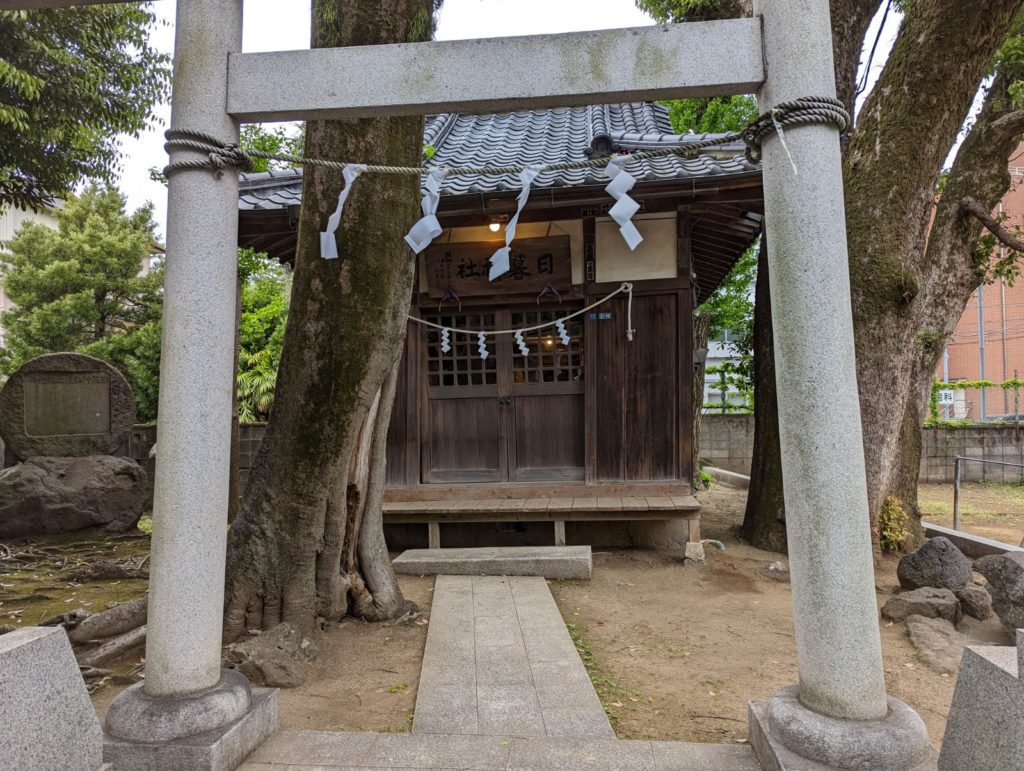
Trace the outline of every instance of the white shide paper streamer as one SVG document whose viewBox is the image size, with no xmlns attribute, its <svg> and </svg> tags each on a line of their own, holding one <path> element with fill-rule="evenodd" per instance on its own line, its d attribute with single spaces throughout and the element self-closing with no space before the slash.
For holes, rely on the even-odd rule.
<svg viewBox="0 0 1024 771">
<path fill-rule="evenodd" d="M 524 340 L 523 335 L 524 334 L 522 330 L 517 330 L 514 334 L 514 338 L 517 345 L 522 356 L 528 356 L 530 351 Z"/>
<path fill-rule="evenodd" d="M 609 163 L 603 172 L 613 180 L 604 188 L 616 201 L 609 211 L 609 215 L 620 227 L 620 232 L 631 251 L 635 249 L 644 239 L 631 220 L 641 206 L 627 194 L 636 183 L 636 179 L 621 167 L 629 160 L 629 156 L 615 156 Z"/>
<path fill-rule="evenodd" d="M 340 223 L 344 205 L 358 176 L 368 168 L 365 164 L 348 164 L 341 170 L 345 185 L 339 194 L 337 207 L 333 214 L 329 217 L 326 231 L 320 232 L 320 251 L 322 259 L 337 259 L 339 255 L 337 249 L 336 233 Z"/>
<path fill-rule="evenodd" d="M 450 336 L 450 328 L 444 328 L 441 332 L 441 350 L 443 353 L 447 353 L 451 351 Z"/>
<path fill-rule="evenodd" d="M 443 231 L 437 218 L 436 213 L 440 198 L 440 191 L 447 169 L 433 169 L 428 175 L 424 184 L 425 190 L 421 203 L 423 217 L 415 223 L 404 238 L 415 254 L 419 254 Z"/>
<path fill-rule="evenodd" d="M 479 355 L 482 360 L 486 360 L 488 358 L 489 354 L 486 344 L 486 333 L 481 330 L 478 334 L 478 349 Z"/>
<path fill-rule="evenodd" d="M 555 325 L 556 326 L 556 330 L 560 338 L 563 345 L 567 347 L 570 345 L 571 339 L 562 320 L 558 320 Z"/>
<path fill-rule="evenodd" d="M 517 199 L 517 209 L 515 214 L 508 222 L 505 229 L 505 246 L 498 249 L 490 259 L 489 281 L 493 281 L 510 270 L 510 257 L 511 251 L 510 246 L 515 237 L 516 226 L 521 213 L 528 199 L 533 182 L 542 169 L 538 167 L 532 166 L 522 170 L 520 174 L 522 189 Z"/>
</svg>

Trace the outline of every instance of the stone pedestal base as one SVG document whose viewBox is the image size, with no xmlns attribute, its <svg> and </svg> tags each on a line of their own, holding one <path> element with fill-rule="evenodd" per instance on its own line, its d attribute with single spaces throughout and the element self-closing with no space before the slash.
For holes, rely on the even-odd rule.
<svg viewBox="0 0 1024 771">
<path fill-rule="evenodd" d="M 895 771 L 926 771 L 936 768 L 937 754 L 928 740 L 926 727 L 914 711 L 898 700 L 889 697 L 889 711 L 885 718 L 875 721 L 843 720 L 816 713 L 803 706 L 797 699 L 798 685 L 781 689 L 769 702 L 749 702 L 748 707 L 748 738 L 762 767 L 770 771 L 828 771 L 832 769 L 891 769 Z"/>
<path fill-rule="evenodd" d="M 102 733 L 65 631 L 59 627 L 26 627 L 0 636 L 0 767 L 25 771 L 41 771 L 60 768 L 70 771 L 92 771 L 100 766 L 102 754 Z"/>
<path fill-rule="evenodd" d="M 191 722 L 196 714 L 205 714 L 209 719 L 222 707 L 234 710 L 232 702 L 238 688 L 237 677 L 245 682 L 241 675 L 226 672 L 229 682 L 224 682 L 212 691 L 189 700 L 182 699 L 164 700 L 146 697 L 141 690 L 130 693 L 126 690 L 111 707 L 112 715 L 108 715 L 102 758 L 113 771 L 191 771 L 196 768 L 205 771 L 229 771 L 235 768 L 264 741 L 277 731 L 279 724 L 277 689 L 258 688 L 250 690 L 246 682 L 247 705 L 240 715 L 214 729 L 183 736 L 173 726 Z M 154 741 L 119 738 L 127 734 L 139 737 L 148 721 L 153 730 L 153 734 L 172 737 Z M 190 715 L 184 705 L 190 701 L 196 709 Z"/>
</svg>

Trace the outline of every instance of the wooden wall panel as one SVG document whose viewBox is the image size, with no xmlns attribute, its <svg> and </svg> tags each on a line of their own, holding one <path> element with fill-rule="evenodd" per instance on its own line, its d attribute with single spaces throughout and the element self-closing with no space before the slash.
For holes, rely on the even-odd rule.
<svg viewBox="0 0 1024 771">
<path fill-rule="evenodd" d="M 634 302 L 633 313 L 634 341 L 626 344 L 624 457 L 625 479 L 629 481 L 678 479 L 677 433 L 678 419 L 678 361 L 676 341 L 678 337 L 677 295 L 661 295 L 638 298 Z"/>
<path fill-rule="evenodd" d="M 409 323 L 398 374 L 394 401 L 386 439 L 386 487 L 416 486 L 420 481 L 419 413 L 420 388 L 419 327 Z"/>
<path fill-rule="evenodd" d="M 513 473 L 516 481 L 531 481 L 583 479 L 584 454 L 584 398 L 582 394 L 557 394 L 539 396 L 517 397 L 515 401 L 514 429 L 515 435 Z"/>
<path fill-rule="evenodd" d="M 587 319 L 590 343 L 586 377 L 593 377 L 592 434 L 587 440 L 594 455 L 592 481 L 640 481 L 682 479 L 679 451 L 681 426 L 687 422 L 680 414 L 680 291 L 651 294 L 634 293 L 632 319 L 635 336 L 633 342 L 627 341 L 625 334 L 627 303 L 625 298 L 617 298 L 600 308 L 613 314 L 611 319 Z"/>
<path fill-rule="evenodd" d="M 499 426 L 501 408 L 496 398 L 490 396 L 481 398 L 431 399 L 428 404 L 428 450 L 425 461 L 428 465 L 424 472 L 425 482 L 487 482 L 500 481 L 504 476 L 504 445 Z"/>
</svg>

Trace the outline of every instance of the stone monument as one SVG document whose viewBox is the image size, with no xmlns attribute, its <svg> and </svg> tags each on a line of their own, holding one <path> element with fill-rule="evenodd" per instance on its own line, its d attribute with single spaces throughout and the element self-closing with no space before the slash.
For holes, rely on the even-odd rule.
<svg viewBox="0 0 1024 771">
<path fill-rule="evenodd" d="M 100 359 L 76 353 L 59 353 L 40 356 L 27 362 L 11 376 L 0 392 L 0 432 L 9 453 L 19 462 L 35 456 L 72 457 L 95 455 L 115 455 L 125 450 L 135 418 L 134 398 L 129 384 L 116 369 Z"/>
<path fill-rule="evenodd" d="M 8 458 L 18 464 L 0 471 L 0 537 L 16 537 L 65 532 L 98 526 L 119 532 L 133 527 L 145 509 L 148 496 L 148 478 L 144 470 L 130 458 L 113 456 L 125 454 L 135 417 L 134 401 L 130 385 L 114 367 L 94 357 L 69 352 L 40 356 L 23 365 L 0 390 L 0 432 Z"/>
</svg>

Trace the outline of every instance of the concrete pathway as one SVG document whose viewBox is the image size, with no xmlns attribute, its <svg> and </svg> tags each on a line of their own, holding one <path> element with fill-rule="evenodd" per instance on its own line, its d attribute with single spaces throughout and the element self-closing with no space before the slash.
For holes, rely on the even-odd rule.
<svg viewBox="0 0 1024 771">
<path fill-rule="evenodd" d="M 251 756 L 242 768 L 254 771 L 271 769 L 441 768 L 659 769 L 753 771 L 760 768 L 749 745 L 617 740 L 543 577 L 437 576 L 411 735 L 304 731 L 280 731 Z"/>
<path fill-rule="evenodd" d="M 413 733 L 451 733 L 470 735 L 588 737 L 615 738 L 614 733 L 543 577 L 437 576 L 413 725 Z"/>
</svg>

